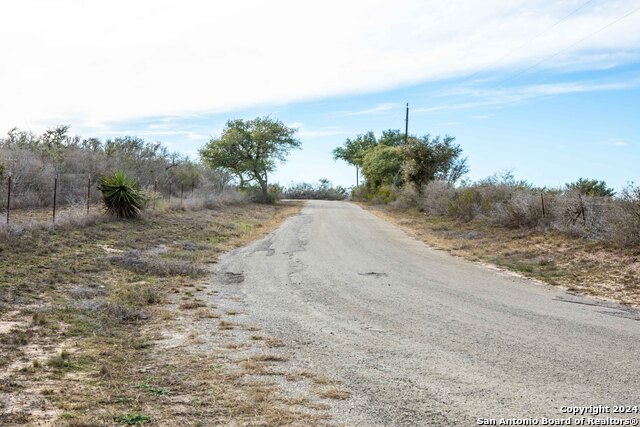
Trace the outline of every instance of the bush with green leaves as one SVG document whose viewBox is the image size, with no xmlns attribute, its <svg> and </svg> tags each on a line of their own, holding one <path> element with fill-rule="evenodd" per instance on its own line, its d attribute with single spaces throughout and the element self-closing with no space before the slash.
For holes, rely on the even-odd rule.
<svg viewBox="0 0 640 427">
<path fill-rule="evenodd" d="M 382 145 L 378 145 L 367 150 L 363 158 L 362 171 L 367 180 L 367 183 L 376 188 L 382 185 L 393 185 L 400 187 L 403 183 L 401 171 L 404 159 L 402 148 L 398 147 Z"/>
<path fill-rule="evenodd" d="M 137 181 L 129 177 L 124 172 L 120 171 L 112 175 L 103 176 L 99 184 L 99 188 L 102 194 L 105 210 L 110 214 L 118 218 L 126 219 L 130 219 L 138 217 L 144 207 L 147 200 L 146 194 L 140 189 Z"/>
<path fill-rule="evenodd" d="M 569 191 L 573 190 L 578 192 L 582 195 L 598 197 L 611 197 L 615 195 L 615 191 L 611 188 L 607 187 L 606 182 L 601 180 L 580 178 L 578 181 L 571 183 L 566 184 L 566 189 Z"/>
</svg>

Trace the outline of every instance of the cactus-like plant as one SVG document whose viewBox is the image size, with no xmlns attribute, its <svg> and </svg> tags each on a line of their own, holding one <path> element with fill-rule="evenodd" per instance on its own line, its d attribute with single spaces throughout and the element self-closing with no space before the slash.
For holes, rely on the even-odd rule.
<svg viewBox="0 0 640 427">
<path fill-rule="evenodd" d="M 103 176 L 99 184 L 99 190 L 101 191 L 105 209 L 108 213 L 122 219 L 129 219 L 138 217 L 145 205 L 147 200 L 147 196 L 139 187 L 138 183 L 134 179 L 127 177 L 124 172 L 120 171 L 112 175 Z"/>
</svg>

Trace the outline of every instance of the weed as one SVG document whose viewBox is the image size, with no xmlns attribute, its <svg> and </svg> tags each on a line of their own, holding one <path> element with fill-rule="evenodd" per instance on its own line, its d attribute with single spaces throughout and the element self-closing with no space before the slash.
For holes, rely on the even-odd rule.
<svg viewBox="0 0 640 427">
<path fill-rule="evenodd" d="M 23 346 L 28 344 L 33 334 L 33 332 L 29 329 L 26 330 L 14 327 L 7 334 L 0 336 L 0 343 L 13 346 Z"/>
<path fill-rule="evenodd" d="M 199 308 L 206 307 L 206 303 L 200 300 L 194 300 L 192 301 L 188 301 L 181 304 L 180 304 L 179 308 L 185 310 L 190 310 Z"/>
<path fill-rule="evenodd" d="M 145 414 L 139 413 L 132 414 L 120 415 L 114 418 L 117 423 L 125 425 L 139 425 L 146 424 L 151 422 L 151 418 Z"/>
<path fill-rule="evenodd" d="M 267 354 L 262 354 L 264 355 L 259 355 L 250 357 L 250 360 L 256 361 L 269 362 L 283 362 L 288 360 L 288 357 L 279 355 Z"/>
<path fill-rule="evenodd" d="M 233 329 L 233 325 L 232 323 L 227 321 L 221 320 L 218 325 L 218 328 L 222 330 L 228 330 Z"/>
<path fill-rule="evenodd" d="M 141 383 L 136 385 L 135 384 L 134 388 L 142 389 L 146 391 L 150 394 L 157 396 L 164 396 L 170 394 L 170 391 L 167 389 L 153 386 L 146 383 Z"/>
<path fill-rule="evenodd" d="M 47 325 L 48 321 L 46 316 L 43 313 L 37 312 L 33 314 L 32 321 L 32 325 L 37 326 L 43 326 Z"/>
<path fill-rule="evenodd" d="M 55 369 L 59 369 L 59 370 L 71 368 L 72 366 L 71 361 L 68 359 L 61 356 L 52 356 L 54 357 L 50 357 L 47 361 L 47 365 Z"/>
</svg>

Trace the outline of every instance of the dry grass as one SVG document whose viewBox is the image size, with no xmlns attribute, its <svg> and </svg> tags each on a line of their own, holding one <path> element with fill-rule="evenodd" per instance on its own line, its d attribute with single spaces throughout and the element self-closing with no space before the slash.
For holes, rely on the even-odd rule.
<svg viewBox="0 0 640 427">
<path fill-rule="evenodd" d="M 640 303 L 640 249 L 620 248 L 601 241 L 589 240 L 556 232 L 524 229 L 508 229 L 477 221 L 463 222 L 437 216 L 429 216 L 415 210 L 394 209 L 387 206 L 361 205 L 366 209 L 379 216 L 398 225 L 408 233 L 432 246 L 471 260 L 495 265 L 554 285 L 561 286 L 575 292 L 602 298 L 638 307 Z"/>
<path fill-rule="evenodd" d="M 219 254 L 259 237 L 277 226 L 283 219 L 299 210 L 299 204 L 277 206 L 237 205 L 221 207 L 213 211 L 155 212 L 138 221 L 99 221 L 83 228 L 51 229 L 27 229 L 20 235 L 6 235 L 0 243 L 0 399 L 11 403 L 10 410 L 2 409 L 0 424 L 103 425 L 149 418 L 155 425 L 318 425 L 323 417 L 299 412 L 283 402 L 276 386 L 253 381 L 249 377 L 283 356 L 272 356 L 263 360 L 249 360 L 253 370 L 235 372 L 225 352 L 238 350 L 225 346 L 225 334 L 213 327 L 206 333 L 188 333 L 203 330 L 193 325 L 199 322 L 217 322 L 220 315 L 200 300 L 208 289 L 192 270 L 181 268 L 186 265 L 206 270 Z M 217 343 L 218 350 L 198 350 L 199 346 Z M 156 270 L 159 261 L 168 263 L 172 268 Z M 221 329 L 234 326 L 226 320 L 220 319 Z"/>
<path fill-rule="evenodd" d="M 230 330 L 234 328 L 234 327 L 233 323 L 230 322 L 225 320 L 221 320 L 218 324 L 218 329 L 223 330 Z"/>
<path fill-rule="evenodd" d="M 345 400 L 350 398 L 351 394 L 349 391 L 338 387 L 327 387 L 329 388 L 324 388 L 316 390 L 316 394 L 322 398 L 338 400 Z"/>
<path fill-rule="evenodd" d="M 253 356 L 249 359 L 251 360 L 259 362 L 284 362 L 290 359 L 286 356 L 282 355 L 268 354 L 264 354 L 260 355 Z"/>
<path fill-rule="evenodd" d="M 183 310 L 192 310 L 194 309 L 206 307 L 206 303 L 200 300 L 192 300 L 194 301 L 189 301 L 179 304 L 179 308 Z"/>
</svg>

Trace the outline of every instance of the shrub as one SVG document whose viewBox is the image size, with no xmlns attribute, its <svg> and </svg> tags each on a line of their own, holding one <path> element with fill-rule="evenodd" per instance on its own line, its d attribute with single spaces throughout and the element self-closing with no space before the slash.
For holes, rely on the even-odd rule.
<svg viewBox="0 0 640 427">
<path fill-rule="evenodd" d="M 615 191 L 607 186 L 605 181 L 601 181 L 594 179 L 590 179 L 580 178 L 578 181 L 571 183 L 566 184 L 566 189 L 576 191 L 583 195 L 601 197 L 609 197 L 615 195 Z"/>
<path fill-rule="evenodd" d="M 394 184 L 401 185 L 402 181 L 401 169 L 404 159 L 403 150 L 399 147 L 392 147 L 383 145 L 379 145 L 366 151 L 363 159 L 362 170 L 363 174 L 366 178 L 368 183 L 376 188 L 384 184 L 389 185 Z"/>
<path fill-rule="evenodd" d="M 355 199 L 364 200 L 379 204 L 387 204 L 395 201 L 398 197 L 397 189 L 390 185 L 382 185 L 375 187 L 366 184 L 366 185 L 358 187 L 352 190 L 352 197 Z"/>
<path fill-rule="evenodd" d="M 417 200 L 417 205 L 419 209 L 430 215 L 436 215 L 441 216 L 448 215 L 450 211 L 450 205 L 451 201 L 455 196 L 455 188 L 443 181 L 433 181 L 422 188 L 422 195 Z"/>
<path fill-rule="evenodd" d="M 542 223 L 543 217 L 542 212 L 541 201 L 537 193 L 525 190 L 513 191 L 509 198 L 493 205 L 493 220 L 500 225 L 509 228 L 534 228 Z"/>
<path fill-rule="evenodd" d="M 455 196 L 450 199 L 448 206 L 448 214 L 453 217 L 466 221 L 470 221 L 476 217 L 477 206 L 481 205 L 481 193 L 474 188 L 463 188 L 454 192 Z"/>
<path fill-rule="evenodd" d="M 319 179 L 318 184 L 304 183 L 292 184 L 283 191 L 283 197 L 290 199 L 342 200 L 345 199 L 347 195 L 347 190 L 340 186 L 334 187 L 330 181 L 326 179 Z"/>
<path fill-rule="evenodd" d="M 617 209 L 613 213 L 613 227 L 611 239 L 623 246 L 640 246 L 640 186 L 635 186 L 631 184 L 622 191 L 620 201 L 617 205 Z"/>
<path fill-rule="evenodd" d="M 126 176 L 124 172 L 120 171 L 110 176 L 105 176 L 100 180 L 99 189 L 102 193 L 105 208 L 108 213 L 118 218 L 129 219 L 138 217 L 144 207 L 147 197 L 139 188 L 138 182 Z"/>
</svg>

